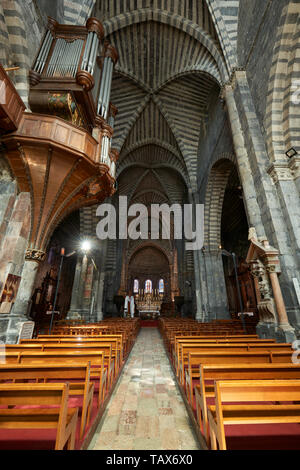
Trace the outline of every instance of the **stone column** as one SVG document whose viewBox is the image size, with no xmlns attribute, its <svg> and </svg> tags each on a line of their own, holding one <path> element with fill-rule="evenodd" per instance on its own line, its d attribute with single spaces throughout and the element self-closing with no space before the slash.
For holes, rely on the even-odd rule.
<svg viewBox="0 0 300 470">
<path fill-rule="evenodd" d="M 278 318 L 279 324 L 276 333 L 276 337 L 278 341 L 288 342 L 292 342 L 296 339 L 295 331 L 291 326 L 288 319 L 284 302 L 276 270 L 276 266 L 271 265 L 267 267 L 267 271 L 271 282 Z"/>
<path fill-rule="evenodd" d="M 80 279 L 82 264 L 82 257 L 78 254 L 77 261 L 75 271 L 74 279 L 73 283 L 71 300 L 70 307 L 67 318 L 72 318 L 72 314 L 77 311 L 78 301 L 79 287 L 80 283 Z"/>
<path fill-rule="evenodd" d="M 292 180 L 290 172 L 293 171 L 293 177 L 297 176 L 297 159 L 289 162 L 274 161 L 272 165 L 266 149 L 266 141 L 259 122 L 245 71 L 235 71 L 232 82 L 224 87 L 224 96 L 227 106 L 241 181 L 243 187 L 245 204 L 249 226 L 255 227 L 259 238 L 268 238 L 273 246 L 279 250 L 280 254 L 281 271 L 280 282 L 289 320 L 294 326 L 300 330 L 300 311 L 292 280 L 295 277 L 299 279 L 300 262 L 299 257 L 300 250 L 299 233 L 299 199 L 296 185 Z"/>
<path fill-rule="evenodd" d="M 45 256 L 45 252 L 38 250 L 31 249 L 26 251 L 25 257 L 25 261 L 22 272 L 21 280 L 16 300 L 13 307 L 12 313 L 27 316 L 29 312 L 31 297 L 32 297 L 35 281 L 40 262 L 44 260 Z"/>
<path fill-rule="evenodd" d="M 37 273 L 38 272 L 39 264 L 45 257 L 45 252 L 38 250 L 27 250 L 25 257 L 25 260 L 22 272 L 20 285 L 16 299 L 10 314 L 6 315 L 8 322 L 4 340 L 7 343 L 16 343 L 23 323 L 28 320 L 28 316 L 31 305 L 31 301 Z"/>
<path fill-rule="evenodd" d="M 293 157 L 292 157 L 289 162 L 289 166 L 291 173 L 293 176 L 295 184 L 298 190 L 299 196 L 300 194 L 300 156 L 298 155 Z"/>
<path fill-rule="evenodd" d="M 103 298 L 104 288 L 105 272 L 101 272 L 99 278 L 98 285 L 98 289 L 96 301 L 96 321 L 102 321 L 103 319 Z"/>
<path fill-rule="evenodd" d="M 207 303 L 207 322 L 216 319 L 230 319 L 230 315 L 228 310 L 227 295 L 224 272 L 222 257 L 220 250 L 210 250 L 202 249 L 202 261 L 205 278 L 206 295 L 203 295 Z"/>
<path fill-rule="evenodd" d="M 203 301 L 203 295 L 202 291 L 203 287 L 202 282 L 203 284 L 203 279 L 201 279 L 201 272 L 199 258 L 199 250 L 193 250 L 194 265 L 195 273 L 195 288 L 196 306 L 196 310 L 195 319 L 200 322 L 205 322 L 205 307 Z M 199 197 L 196 193 L 189 193 L 189 203 L 194 205 L 198 203 Z M 195 213 L 195 211 L 192 212 Z"/>
<path fill-rule="evenodd" d="M 232 133 L 234 147 L 237 161 L 240 180 L 243 188 L 245 207 L 247 212 L 249 225 L 255 227 L 258 234 L 258 236 L 265 236 L 264 226 L 262 221 L 261 212 L 258 202 L 252 173 L 241 125 L 239 115 L 234 96 L 234 92 L 232 86 L 226 85 L 224 89 L 224 95 L 226 102 Z"/>
<path fill-rule="evenodd" d="M 86 254 L 84 254 L 82 260 L 81 270 L 80 277 L 78 293 L 79 293 L 78 298 L 78 306 L 81 310 L 83 307 L 83 301 L 85 286 L 86 277 L 88 264 L 88 258 Z"/>
<path fill-rule="evenodd" d="M 87 313 L 87 309 L 84 308 L 84 300 L 85 286 L 86 276 L 88 264 L 88 258 L 86 254 L 83 255 L 79 254 L 76 266 L 74 281 L 72 290 L 71 305 L 68 314 L 67 319 L 78 319 L 82 317 L 82 314 Z"/>
</svg>

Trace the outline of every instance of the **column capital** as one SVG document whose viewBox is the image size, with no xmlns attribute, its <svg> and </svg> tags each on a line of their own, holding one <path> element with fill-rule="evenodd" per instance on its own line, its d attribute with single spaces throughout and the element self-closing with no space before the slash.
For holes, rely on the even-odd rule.
<svg viewBox="0 0 300 470">
<path fill-rule="evenodd" d="M 25 260 L 28 261 L 33 261 L 40 262 L 44 261 L 46 254 L 44 251 L 36 249 L 27 249 L 25 253 Z"/>
<path fill-rule="evenodd" d="M 273 162 L 267 170 L 268 175 L 269 174 L 272 179 L 273 183 L 276 184 L 280 181 L 289 181 L 293 180 L 293 173 L 290 167 L 289 168 L 289 163 L 285 161 L 281 161 L 283 162 Z"/>
<path fill-rule="evenodd" d="M 220 96 L 223 100 L 225 98 L 226 92 L 226 88 L 230 87 L 234 90 L 236 86 L 238 74 L 246 73 L 245 69 L 242 67 L 236 67 L 234 68 L 233 68 L 232 72 L 228 81 L 223 84 L 220 90 Z"/>
<path fill-rule="evenodd" d="M 292 175 L 294 179 L 296 179 L 300 177 L 300 157 L 299 155 L 295 155 L 297 156 L 292 157 L 289 162 L 288 165 L 290 169 Z"/>
</svg>

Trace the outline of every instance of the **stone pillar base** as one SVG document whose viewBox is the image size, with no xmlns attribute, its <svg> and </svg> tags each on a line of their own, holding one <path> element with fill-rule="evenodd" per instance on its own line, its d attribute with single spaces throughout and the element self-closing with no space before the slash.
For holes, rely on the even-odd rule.
<svg viewBox="0 0 300 470">
<path fill-rule="evenodd" d="M 273 322 L 259 322 L 256 327 L 256 331 L 259 338 L 264 339 L 274 339 L 275 337 L 276 330 L 277 326 L 277 324 Z"/>
<path fill-rule="evenodd" d="M 297 339 L 297 337 L 295 331 L 289 324 L 285 325 L 286 324 L 281 324 L 277 326 L 275 333 L 275 337 L 277 342 L 282 343 L 291 343 Z"/>
<path fill-rule="evenodd" d="M 196 321 L 201 322 L 201 323 L 206 321 L 206 313 L 201 311 L 197 311 L 195 315 L 195 319 Z"/>
<path fill-rule="evenodd" d="M 281 343 L 291 343 L 297 339 L 296 333 L 294 329 L 288 324 L 286 325 L 282 324 L 280 325 L 276 323 L 272 322 L 259 322 L 256 328 L 257 333 L 259 338 L 266 339 L 276 339 L 276 342 Z"/>
<path fill-rule="evenodd" d="M 28 321 L 28 318 L 23 315 L 18 315 L 10 313 L 11 314 L 1 314 L 0 319 L 0 341 L 9 344 L 17 344 L 19 335 L 24 322 Z"/>
</svg>

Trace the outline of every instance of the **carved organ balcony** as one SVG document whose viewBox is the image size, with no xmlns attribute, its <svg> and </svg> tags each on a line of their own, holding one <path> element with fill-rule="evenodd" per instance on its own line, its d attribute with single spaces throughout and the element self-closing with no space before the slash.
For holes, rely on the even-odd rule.
<svg viewBox="0 0 300 470">
<path fill-rule="evenodd" d="M 113 70 L 118 57 L 116 51 L 107 41 L 103 41 L 103 27 L 97 19 L 89 18 L 85 26 L 60 25 L 50 17 L 48 26 L 29 75 L 30 84 L 29 103 L 31 112 L 27 111 L 14 86 L 7 76 L 4 69 L 0 67 L 1 91 L 5 99 L 0 104 L 0 127 L 2 136 L 1 141 L 6 156 L 21 192 L 29 192 L 31 196 L 31 226 L 28 253 L 44 253 L 51 235 L 59 222 L 69 213 L 82 207 L 100 203 L 115 192 L 115 175 L 118 152 L 111 148 L 111 144 L 117 108 L 110 102 L 110 94 Z"/>
<path fill-rule="evenodd" d="M 100 163 L 108 167 L 107 172 L 114 173 L 111 169 L 115 162 L 110 159 L 110 147 L 117 108 L 110 102 L 111 85 L 114 67 L 118 59 L 117 51 L 108 41 L 104 40 L 104 31 L 101 22 L 95 18 L 89 18 L 84 26 L 61 25 L 49 16 L 47 29 L 29 74 L 30 85 L 29 104 L 32 112 L 43 114 L 54 115 L 70 122 L 75 125 L 84 129 L 92 135 L 96 133 L 101 145 Z"/>
</svg>

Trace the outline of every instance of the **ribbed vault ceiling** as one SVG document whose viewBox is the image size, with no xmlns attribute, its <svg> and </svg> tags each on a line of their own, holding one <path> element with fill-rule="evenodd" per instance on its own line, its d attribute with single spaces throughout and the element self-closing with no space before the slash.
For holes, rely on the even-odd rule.
<svg viewBox="0 0 300 470">
<path fill-rule="evenodd" d="M 125 0 L 121 2 L 112 0 L 97 1 L 93 14 L 99 18 L 103 24 L 107 39 L 116 47 L 119 57 L 114 74 L 111 92 L 111 101 L 118 109 L 113 136 L 112 147 L 118 150 L 120 155 L 117 167 L 118 191 L 116 195 L 127 195 L 130 201 L 136 200 L 136 194 L 147 194 L 148 199 L 156 200 L 156 191 L 162 194 L 171 203 L 187 203 L 187 189 L 195 189 L 199 138 L 207 122 L 208 108 L 212 95 L 219 92 L 219 88 L 228 78 L 225 62 L 214 24 L 206 0 Z"/>
<path fill-rule="evenodd" d="M 128 167 L 144 164 L 151 168 L 158 165 L 169 166 L 179 171 L 189 185 L 195 177 L 200 132 L 207 118 L 207 111 L 211 93 L 215 91 L 222 82 L 217 63 L 207 48 L 187 32 L 171 25 L 154 21 L 144 21 L 119 28 L 106 37 L 118 50 L 119 58 L 112 85 L 111 100 L 118 109 L 112 146 L 121 152 L 117 172 L 118 176 Z M 205 25 L 209 27 L 209 22 L 205 19 Z M 154 146 L 158 147 L 155 151 Z"/>
</svg>

